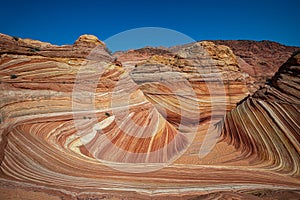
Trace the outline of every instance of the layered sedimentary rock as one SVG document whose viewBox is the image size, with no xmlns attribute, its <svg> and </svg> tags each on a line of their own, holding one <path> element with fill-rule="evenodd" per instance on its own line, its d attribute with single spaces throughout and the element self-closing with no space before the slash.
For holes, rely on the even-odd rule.
<svg viewBox="0 0 300 200">
<path fill-rule="evenodd" d="M 247 78 L 246 82 L 248 89 L 248 91 L 252 94 L 261 87 L 263 87 L 275 73 L 279 68 L 292 54 L 294 52 L 299 49 L 299 47 L 287 46 L 274 42 L 270 41 L 261 41 L 239 40 L 214 40 L 210 42 L 212 42 L 220 47 L 221 46 L 228 46 L 233 52 L 236 58 L 237 63 L 241 72 L 246 74 L 251 78 Z M 123 52 L 121 51 L 114 54 L 126 67 L 130 68 L 137 64 L 143 60 L 145 60 L 154 55 L 163 55 L 170 54 L 170 52 L 176 52 L 185 47 L 192 45 L 193 44 L 186 44 L 168 48 L 153 48 L 149 47 L 136 50 L 131 50 Z M 214 57 L 220 56 L 223 52 L 211 52 Z"/>
<path fill-rule="evenodd" d="M 299 83 L 300 63 L 300 53 L 296 53 L 293 57 L 288 60 L 279 70 L 271 80 L 271 84 L 257 91 L 253 96 L 248 98 L 237 107 L 227 114 L 225 121 L 225 127 L 222 133 L 223 140 L 226 141 L 242 151 L 244 158 L 249 157 L 255 164 L 297 177 L 299 177 L 300 173 L 299 162 L 300 164 L 300 127 L 298 122 L 300 114 L 300 87 Z"/>
<path fill-rule="evenodd" d="M 104 51 L 98 54 L 101 55 L 101 59 L 105 61 L 111 59 L 106 50 L 104 43 L 94 36 L 88 35 L 84 35 L 80 36 L 76 42 L 72 45 L 68 45 L 58 46 L 47 43 L 29 39 L 20 39 L 22 38 L 7 36 L 9 35 L 0 34 L 0 53 L 3 54 L 24 55 L 29 56 L 41 56 L 50 58 L 55 59 L 64 58 L 68 58 L 70 61 L 75 60 L 86 59 L 90 54 L 91 50 L 97 47 L 98 51 Z"/>
<path fill-rule="evenodd" d="M 0 63 L 1 93 L 0 153 L 1 164 L 0 187 L 2 198 L 14 198 L 18 195 L 33 199 L 45 198 L 50 199 L 169 199 L 211 198 L 220 196 L 240 198 L 254 198 L 262 194 L 276 194 L 280 198 L 285 195 L 292 197 L 299 197 L 299 140 L 297 118 L 299 72 L 296 64 L 285 66 L 275 77 L 269 89 L 273 95 L 259 91 L 252 97 L 245 99 L 235 110 L 236 104 L 249 95 L 247 83 L 251 77 L 241 70 L 236 57 L 228 47 L 207 42 L 201 42 L 167 50 L 132 51 L 126 54 L 120 53 L 116 60 L 108 53 L 104 44 L 93 36 L 83 35 L 72 45 L 60 47 L 35 41 L 14 38 L 1 34 L 1 59 Z M 253 108 L 244 106 L 248 102 L 252 106 L 253 98 L 257 100 L 262 107 Z M 245 112 L 250 119 L 257 115 L 253 122 L 240 116 L 240 112 Z M 136 56 L 131 60 L 131 54 L 144 55 Z M 281 102 L 272 103 L 273 98 Z M 257 129 L 247 129 L 248 125 Z M 240 125 L 245 120 L 249 121 Z"/>
</svg>

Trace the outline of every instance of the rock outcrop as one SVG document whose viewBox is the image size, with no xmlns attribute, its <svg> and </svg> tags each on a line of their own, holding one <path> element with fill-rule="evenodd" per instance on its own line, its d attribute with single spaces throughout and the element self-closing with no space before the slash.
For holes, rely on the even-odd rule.
<svg viewBox="0 0 300 200">
<path fill-rule="evenodd" d="M 98 39 L 94 36 L 86 35 L 79 37 L 77 41 L 72 45 L 68 45 L 58 46 L 34 40 L 28 39 L 20 39 L 22 38 L 7 36 L 9 35 L 0 34 L 0 54 L 24 55 L 29 56 L 42 56 L 50 58 L 73 59 L 86 59 L 90 54 L 91 50 L 97 47 L 97 51 L 102 51 L 98 55 L 102 55 L 101 60 L 109 61 L 111 58 L 109 54 L 106 49 L 105 44 Z"/>
<path fill-rule="evenodd" d="M 263 87 L 267 81 L 271 78 L 283 63 L 296 51 L 300 49 L 299 47 L 295 47 L 282 45 L 278 43 L 266 40 L 257 42 L 258 41 L 242 40 L 215 40 L 211 42 L 213 42 L 217 45 L 225 45 L 231 48 L 234 53 L 237 57 L 238 62 L 240 67 L 242 71 L 247 73 L 255 79 L 255 84 L 253 84 L 254 89 L 249 89 L 254 93 L 259 87 Z"/>
<path fill-rule="evenodd" d="M 22 196 L 33 199 L 178 199 L 226 197 L 254 199 L 261 194 L 273 194 L 279 198 L 287 195 L 291 198 L 299 196 L 299 126 L 297 121 L 299 114 L 299 53 L 290 59 L 273 78 L 270 85 L 258 91 L 250 97 L 248 82 L 252 81 L 252 77 L 241 69 L 238 59 L 229 47 L 208 42 L 199 42 L 174 48 L 164 49 L 151 48 L 121 52 L 111 55 L 107 51 L 105 44 L 93 36 L 83 35 L 73 45 L 57 46 L 37 41 L 15 38 L 1 34 L 0 39 L 0 91 L 1 95 L 0 108 L 0 195 L 1 199 Z"/>
<path fill-rule="evenodd" d="M 281 66 L 279 70 L 271 80 L 271 84 L 257 91 L 253 96 L 248 98 L 237 107 L 227 114 L 225 121 L 225 127 L 222 133 L 223 140 L 233 145 L 242 151 L 244 158 L 248 157 L 252 160 L 251 164 L 263 166 L 264 168 L 273 169 L 299 178 L 300 174 L 300 129 L 298 121 L 300 112 L 300 86 L 299 82 L 300 66 L 300 52 L 292 56 L 285 64 Z"/>
</svg>

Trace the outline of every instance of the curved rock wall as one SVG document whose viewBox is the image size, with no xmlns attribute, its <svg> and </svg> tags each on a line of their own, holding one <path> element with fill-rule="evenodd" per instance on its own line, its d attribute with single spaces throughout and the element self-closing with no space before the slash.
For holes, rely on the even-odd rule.
<svg viewBox="0 0 300 200">
<path fill-rule="evenodd" d="M 288 60 L 273 77 L 270 85 L 257 91 L 252 97 L 248 98 L 237 107 L 227 114 L 225 121 L 225 127 L 222 133 L 223 140 L 233 145 L 237 149 L 241 150 L 244 158 L 248 156 L 251 160 L 251 164 L 260 166 L 294 176 L 299 177 L 300 170 L 299 166 L 300 160 L 300 127 L 298 122 L 300 114 L 300 87 L 299 83 L 300 61 L 300 54 L 298 53 Z"/>
</svg>

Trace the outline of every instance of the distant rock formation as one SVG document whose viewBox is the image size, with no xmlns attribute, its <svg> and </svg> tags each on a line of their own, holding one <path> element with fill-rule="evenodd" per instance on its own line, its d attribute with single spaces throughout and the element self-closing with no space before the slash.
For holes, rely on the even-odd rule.
<svg viewBox="0 0 300 200">
<path fill-rule="evenodd" d="M 248 73 L 252 77 L 256 79 L 255 84 L 257 87 L 252 92 L 256 91 L 260 86 L 263 87 L 267 80 L 271 78 L 279 68 L 295 51 L 300 50 L 299 47 L 286 46 L 275 42 L 269 41 L 264 40 L 264 41 L 236 40 L 215 40 L 211 41 L 218 45 L 225 45 L 231 48 L 234 53 L 237 57 L 238 62 L 240 67 L 242 71 Z"/>
</svg>

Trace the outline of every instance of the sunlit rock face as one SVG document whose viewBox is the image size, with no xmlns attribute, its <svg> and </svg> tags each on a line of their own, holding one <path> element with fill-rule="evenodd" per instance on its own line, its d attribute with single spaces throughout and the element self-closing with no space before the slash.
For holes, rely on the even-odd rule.
<svg viewBox="0 0 300 200">
<path fill-rule="evenodd" d="M 104 43 L 93 36 L 87 35 L 81 36 L 73 45 L 57 46 L 42 42 L 15 38 L 5 35 L 0 35 L 1 54 L 0 67 L 0 88 L 1 95 L 0 108 L 0 148 L 1 170 L 0 199 L 16 198 L 21 196 L 28 199 L 157 199 L 242 198 L 254 199 L 260 195 L 293 198 L 299 196 L 299 127 L 297 122 L 299 106 L 299 56 L 296 55 L 284 65 L 274 77 L 271 85 L 258 91 L 252 96 L 244 99 L 249 93 L 247 83 L 252 77 L 240 69 L 237 58 L 227 46 L 219 45 L 209 42 L 202 42 L 166 49 L 133 50 L 129 52 L 120 52 L 112 56 L 108 52 Z"/>
</svg>

